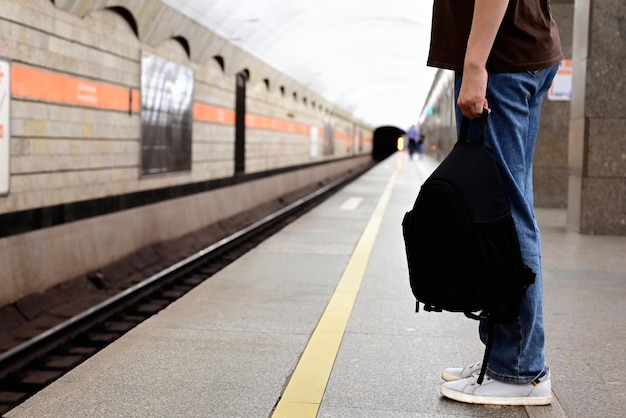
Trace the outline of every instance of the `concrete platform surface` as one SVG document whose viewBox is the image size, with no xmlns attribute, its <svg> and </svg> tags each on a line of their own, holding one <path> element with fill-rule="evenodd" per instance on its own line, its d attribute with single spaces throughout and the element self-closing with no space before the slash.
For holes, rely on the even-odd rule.
<svg viewBox="0 0 626 418">
<path fill-rule="evenodd" d="M 565 211 L 537 209 L 543 236 L 546 344 L 545 352 L 552 372 L 554 404 L 543 407 L 491 407 L 463 404 L 441 398 L 438 392 L 441 368 L 466 365 L 481 358 L 483 348 L 477 336 L 477 323 L 458 314 L 414 312 L 414 300 L 410 292 L 401 228 L 402 215 L 412 206 L 420 185 L 437 164 L 432 159 L 410 160 L 406 154 L 397 153 L 182 298 L 7 414 L 11 418 L 40 417 L 270 417 L 282 395 L 287 412 L 279 416 L 317 417 L 626 417 L 626 237 L 580 235 L 566 230 Z M 300 378 L 301 387 L 291 399 L 291 387 Z"/>
</svg>

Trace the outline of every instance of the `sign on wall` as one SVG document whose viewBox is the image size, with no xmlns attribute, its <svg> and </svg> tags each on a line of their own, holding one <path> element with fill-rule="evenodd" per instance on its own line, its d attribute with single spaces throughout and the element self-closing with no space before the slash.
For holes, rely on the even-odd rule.
<svg viewBox="0 0 626 418">
<path fill-rule="evenodd" d="M 334 130 L 334 122 L 331 120 L 327 120 L 324 125 L 324 132 L 323 155 L 334 155 L 334 139 L 335 135 Z"/>
<path fill-rule="evenodd" d="M 10 64 L 8 60 L 0 59 L 0 195 L 8 194 L 9 190 L 10 170 L 10 100 L 11 96 L 10 85 Z"/>
<path fill-rule="evenodd" d="M 560 101 L 570 101 L 572 96 L 572 60 L 562 60 L 558 70 L 548 94 L 549 100 Z"/>
<path fill-rule="evenodd" d="M 316 158 L 318 155 L 319 130 L 317 126 L 315 126 L 311 126 L 310 129 L 310 152 L 309 154 L 310 158 Z"/>
<path fill-rule="evenodd" d="M 191 167 L 192 123 L 192 108 L 194 77 L 192 69 L 143 51 L 141 67 L 141 118 L 142 122 L 141 141 L 141 175 L 183 171 L 189 171 Z"/>
</svg>

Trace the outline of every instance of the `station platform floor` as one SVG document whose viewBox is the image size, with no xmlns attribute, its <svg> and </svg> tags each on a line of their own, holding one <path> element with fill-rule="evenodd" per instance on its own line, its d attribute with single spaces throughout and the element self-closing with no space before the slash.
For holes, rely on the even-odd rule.
<svg viewBox="0 0 626 418">
<path fill-rule="evenodd" d="M 416 312 L 410 288 L 400 224 L 405 212 L 411 208 L 420 186 L 437 164 L 429 158 L 409 160 L 405 152 L 395 154 L 180 299 L 8 413 L 6 417 L 339 417 L 626 417 L 626 237 L 582 235 L 566 230 L 564 210 L 537 209 L 543 238 L 546 345 L 545 352 L 552 373 L 553 405 L 538 407 L 491 407 L 459 403 L 439 397 L 440 371 L 446 367 L 467 365 L 482 358 L 483 348 L 477 336 L 477 322 L 460 314 Z"/>
</svg>

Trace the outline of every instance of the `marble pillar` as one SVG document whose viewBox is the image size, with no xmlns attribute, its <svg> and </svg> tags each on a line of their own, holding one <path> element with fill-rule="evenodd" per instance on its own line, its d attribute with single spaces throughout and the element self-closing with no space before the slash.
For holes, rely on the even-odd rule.
<svg viewBox="0 0 626 418">
<path fill-rule="evenodd" d="M 569 127 L 568 150 L 568 187 L 567 224 L 569 229 L 586 234 L 626 235 L 626 0 L 575 0 L 573 51 L 573 89 Z"/>
<path fill-rule="evenodd" d="M 539 207 L 562 208 L 567 207 L 568 179 L 568 135 L 570 115 L 570 100 L 554 100 L 547 93 L 543 101 L 542 110 L 533 166 L 533 177 L 535 205 Z M 551 0 L 552 15 L 558 26 L 564 58 L 568 60 L 572 59 L 573 20 L 574 12 L 574 0 Z"/>
</svg>

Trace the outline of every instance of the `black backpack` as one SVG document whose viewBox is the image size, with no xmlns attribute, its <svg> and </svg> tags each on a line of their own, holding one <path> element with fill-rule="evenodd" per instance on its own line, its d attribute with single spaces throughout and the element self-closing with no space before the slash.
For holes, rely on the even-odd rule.
<svg viewBox="0 0 626 418">
<path fill-rule="evenodd" d="M 517 317 L 526 289 L 535 281 L 535 274 L 522 260 L 518 238 L 499 170 L 491 152 L 484 144 L 484 134 L 487 118 L 486 112 L 482 118 L 483 133 L 479 139 L 468 140 L 469 120 L 462 118 L 460 138 L 450 153 L 423 184 L 412 209 L 406 213 L 402 225 L 409 271 L 409 279 L 412 291 L 417 301 L 416 312 L 422 302 L 425 311 L 443 311 L 462 312 L 470 318 L 487 320 L 489 332 L 479 383 L 483 380 L 493 340 L 494 324 L 511 322 Z"/>
</svg>

